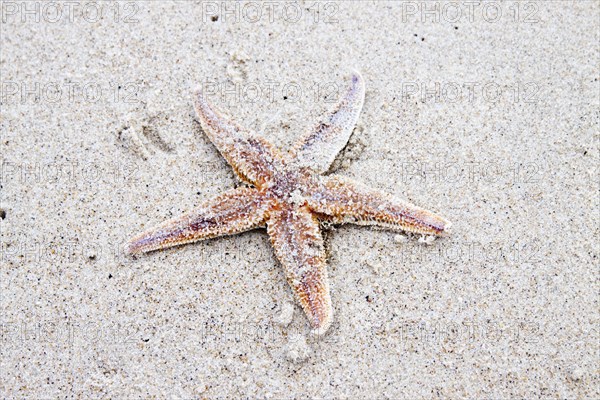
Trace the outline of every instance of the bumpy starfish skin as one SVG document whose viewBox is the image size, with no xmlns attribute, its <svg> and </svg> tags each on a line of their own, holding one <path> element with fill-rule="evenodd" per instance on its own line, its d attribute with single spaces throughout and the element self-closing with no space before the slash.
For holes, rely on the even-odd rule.
<svg viewBox="0 0 600 400">
<path fill-rule="evenodd" d="M 330 114 L 296 144 L 290 152 L 282 153 L 267 141 L 223 116 L 207 102 L 201 90 L 196 91 L 194 105 L 204 131 L 241 179 L 252 186 L 233 189 L 205 202 L 193 211 L 142 233 L 127 243 L 127 251 L 133 255 L 214 237 L 238 233 L 266 225 L 276 255 L 284 269 L 287 279 L 317 335 L 325 333 L 332 321 L 332 311 L 323 241 L 318 220 L 336 223 L 351 223 L 376 226 L 428 235 L 442 235 L 448 231 L 450 223 L 442 217 L 346 178 L 322 175 L 330 166 L 338 152 L 345 146 L 352 132 L 363 104 L 365 91 L 362 77 L 355 71 L 348 90 Z"/>
</svg>

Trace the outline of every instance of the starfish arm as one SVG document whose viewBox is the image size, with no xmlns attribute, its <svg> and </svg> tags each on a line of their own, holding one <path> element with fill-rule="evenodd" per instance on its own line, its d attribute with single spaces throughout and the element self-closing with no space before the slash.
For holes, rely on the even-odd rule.
<svg viewBox="0 0 600 400">
<path fill-rule="evenodd" d="M 287 280 L 299 301 L 313 328 L 313 333 L 324 334 L 327 330 L 332 320 L 332 309 L 326 267 L 324 247 L 318 221 L 306 206 L 297 209 L 287 208 L 280 209 L 271 213 L 267 222 L 267 230 L 276 255 L 284 269 Z"/>
<path fill-rule="evenodd" d="M 268 207 L 268 201 L 262 197 L 257 189 L 251 188 L 238 188 L 224 193 L 206 202 L 191 212 L 165 222 L 140 234 L 129 241 L 126 246 L 127 253 L 132 254 L 143 253 L 215 237 L 234 234 L 253 229 L 260 226 L 264 226 L 264 220 Z"/>
<path fill-rule="evenodd" d="M 335 223 L 352 223 L 360 225 L 373 225 L 395 230 L 405 231 L 422 234 L 440 236 L 448 232 L 451 225 L 449 221 L 431 212 L 346 178 L 338 177 L 322 177 L 321 182 L 312 188 L 307 205 L 314 211 L 320 214 L 325 218 Z"/>
<path fill-rule="evenodd" d="M 289 153 L 294 163 L 300 167 L 309 167 L 320 173 L 326 172 L 337 155 L 345 146 L 354 128 L 363 105 L 365 93 L 365 88 L 363 79 L 359 73 L 355 71 L 352 75 L 349 88 L 330 113 L 324 118 L 322 122 L 300 140 Z"/>
<path fill-rule="evenodd" d="M 197 89 L 194 96 L 194 106 L 204 131 L 226 160 L 234 169 L 237 175 L 245 181 L 260 187 L 264 183 L 271 180 L 276 169 L 282 164 L 283 156 L 275 147 L 266 140 L 249 131 L 244 129 L 233 121 L 225 117 L 208 102 L 201 89 Z"/>
</svg>

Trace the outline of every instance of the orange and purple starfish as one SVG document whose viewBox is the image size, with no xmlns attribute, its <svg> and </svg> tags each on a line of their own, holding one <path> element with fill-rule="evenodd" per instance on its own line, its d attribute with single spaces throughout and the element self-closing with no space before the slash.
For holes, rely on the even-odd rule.
<svg viewBox="0 0 600 400">
<path fill-rule="evenodd" d="M 337 224 L 346 223 L 376 226 L 426 235 L 441 235 L 448 231 L 451 224 L 445 219 L 428 211 L 346 178 L 338 176 L 324 176 L 336 156 L 345 146 L 353 130 L 364 102 L 365 90 L 363 79 L 358 72 L 353 72 L 349 89 L 327 117 L 309 132 L 288 152 L 281 152 L 263 138 L 241 127 L 221 114 L 208 103 L 201 90 L 195 92 L 194 105 L 204 131 L 237 174 L 248 186 L 227 191 L 205 202 L 191 212 L 150 229 L 133 238 L 127 245 L 127 251 L 131 254 L 143 253 L 215 237 L 234 234 L 265 226 L 276 255 L 284 269 L 287 281 L 296 295 L 316 334 L 324 334 L 333 320 L 324 246 L 319 221 Z"/>
</svg>

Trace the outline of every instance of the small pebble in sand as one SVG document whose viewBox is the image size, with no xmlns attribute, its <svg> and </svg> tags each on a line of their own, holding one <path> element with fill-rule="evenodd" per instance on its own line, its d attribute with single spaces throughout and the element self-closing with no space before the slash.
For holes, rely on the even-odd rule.
<svg viewBox="0 0 600 400">
<path fill-rule="evenodd" d="M 419 243 L 427 245 L 430 245 L 435 241 L 436 237 L 434 236 L 421 236 L 418 241 Z"/>
<path fill-rule="evenodd" d="M 297 363 L 305 361 L 309 356 L 310 352 L 310 348 L 306 342 L 306 338 L 302 335 L 298 334 L 291 335 L 287 345 L 286 353 L 286 357 L 291 361 Z"/>
<path fill-rule="evenodd" d="M 197 394 L 202 394 L 206 392 L 207 388 L 207 387 L 203 382 L 199 382 L 196 387 L 195 390 Z"/>
<path fill-rule="evenodd" d="M 377 261 L 369 259 L 368 259 L 364 262 L 372 269 L 373 273 L 378 274 L 381 268 L 381 263 L 380 263 Z"/>
<path fill-rule="evenodd" d="M 394 236 L 393 240 L 397 243 L 404 243 L 408 242 L 408 238 L 406 235 L 398 234 Z"/>
<path fill-rule="evenodd" d="M 576 381 L 578 381 L 582 379 L 584 377 L 585 373 L 581 368 L 577 368 L 572 371 L 571 378 Z"/>
<path fill-rule="evenodd" d="M 290 324 L 293 318 L 294 311 L 294 307 L 291 303 L 287 302 L 283 304 L 281 311 L 277 319 L 277 323 L 282 326 L 286 326 Z"/>
</svg>

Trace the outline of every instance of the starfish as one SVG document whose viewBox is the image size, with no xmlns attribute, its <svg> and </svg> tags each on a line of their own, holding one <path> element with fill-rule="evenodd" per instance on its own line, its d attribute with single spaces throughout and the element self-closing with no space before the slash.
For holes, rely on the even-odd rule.
<svg viewBox="0 0 600 400">
<path fill-rule="evenodd" d="M 276 255 L 285 272 L 286 279 L 308 318 L 315 334 L 325 334 L 332 321 L 332 309 L 323 238 L 320 229 L 320 222 L 336 224 L 349 223 L 374 226 L 426 235 L 443 236 L 451 225 L 447 220 L 431 212 L 341 176 L 325 175 L 337 154 L 344 148 L 353 130 L 364 102 L 365 88 L 363 79 L 358 72 L 353 72 L 349 87 L 331 112 L 302 137 L 289 152 L 283 152 L 255 133 L 243 128 L 211 106 L 200 89 L 194 91 L 194 106 L 203 130 L 243 182 L 248 185 L 227 191 L 203 203 L 199 207 L 188 213 L 145 231 L 128 242 L 126 247 L 128 254 L 138 254 L 220 236 L 234 234 L 265 226 Z"/>
</svg>

